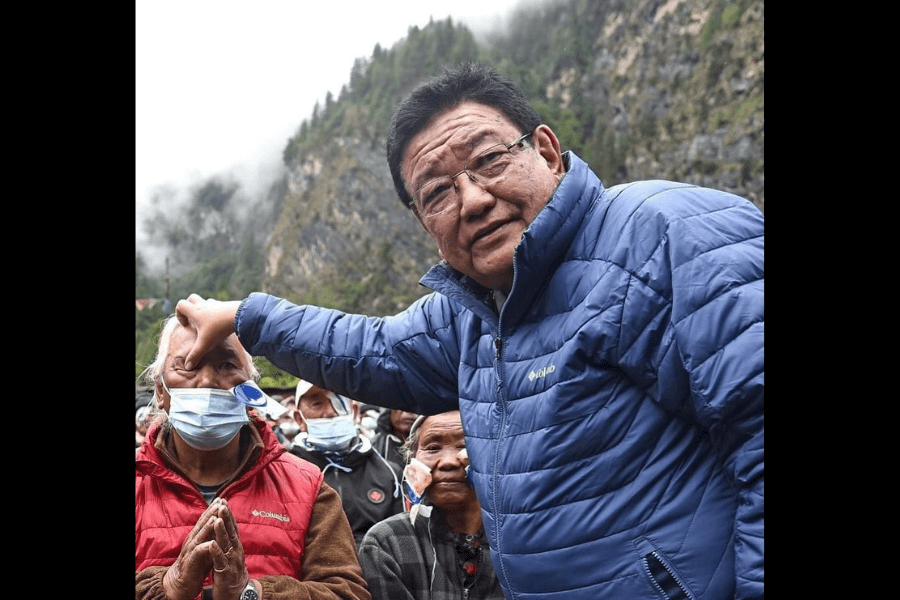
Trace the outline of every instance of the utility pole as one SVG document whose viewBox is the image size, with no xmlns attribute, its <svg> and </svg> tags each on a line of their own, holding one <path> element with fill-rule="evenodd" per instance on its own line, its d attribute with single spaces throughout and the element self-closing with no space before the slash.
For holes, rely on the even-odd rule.
<svg viewBox="0 0 900 600">
<path fill-rule="evenodd" d="M 166 291 L 165 296 L 167 300 L 170 298 L 169 275 L 169 258 L 170 257 L 166 256 L 166 263 L 165 261 L 166 269 Z"/>
<path fill-rule="evenodd" d="M 169 258 L 170 257 L 166 256 L 165 263 L 165 279 L 166 285 L 165 298 L 163 306 L 163 310 L 164 314 L 168 315 L 171 313 L 172 307 L 170 299 L 169 267 Z"/>
</svg>

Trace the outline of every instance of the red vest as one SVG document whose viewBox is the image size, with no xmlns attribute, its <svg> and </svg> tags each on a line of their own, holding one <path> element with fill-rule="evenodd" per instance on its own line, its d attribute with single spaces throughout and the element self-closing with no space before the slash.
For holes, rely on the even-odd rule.
<svg viewBox="0 0 900 600">
<path fill-rule="evenodd" d="M 313 506 L 324 476 L 315 466 L 284 453 L 284 449 L 264 422 L 253 419 L 252 423 L 262 436 L 265 446 L 255 465 L 219 494 L 227 500 L 236 520 L 249 574 L 252 579 L 268 575 L 285 575 L 300 579 L 301 559 Z M 135 570 L 139 571 L 154 565 L 167 566 L 174 563 L 188 534 L 208 505 L 194 485 L 164 465 L 154 445 L 159 429 L 155 426 L 148 433 L 142 447 L 136 457 L 136 509 Z M 211 573 L 203 585 L 212 585 Z"/>
</svg>

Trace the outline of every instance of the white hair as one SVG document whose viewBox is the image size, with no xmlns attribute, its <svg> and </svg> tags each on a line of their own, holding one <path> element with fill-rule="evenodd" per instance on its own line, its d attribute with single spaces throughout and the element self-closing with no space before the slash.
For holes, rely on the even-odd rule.
<svg viewBox="0 0 900 600">
<path fill-rule="evenodd" d="M 154 391 L 154 400 L 159 400 L 156 398 L 155 383 L 161 379 L 165 364 L 169 351 L 169 347 L 172 335 L 176 329 L 180 325 L 176 315 L 173 314 L 165 319 L 159 340 L 157 353 L 153 362 L 142 371 L 140 378 L 153 385 Z M 258 381 L 260 377 L 260 373 L 253 360 L 253 356 L 241 346 L 248 368 L 250 378 L 254 381 Z"/>
</svg>

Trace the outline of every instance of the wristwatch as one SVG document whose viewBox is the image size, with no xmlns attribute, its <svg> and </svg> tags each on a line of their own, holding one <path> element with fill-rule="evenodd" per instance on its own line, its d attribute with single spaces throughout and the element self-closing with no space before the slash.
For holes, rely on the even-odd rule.
<svg viewBox="0 0 900 600">
<path fill-rule="evenodd" d="M 240 595 L 239 600 L 259 600 L 259 596 L 254 585 L 250 581 Z"/>
</svg>

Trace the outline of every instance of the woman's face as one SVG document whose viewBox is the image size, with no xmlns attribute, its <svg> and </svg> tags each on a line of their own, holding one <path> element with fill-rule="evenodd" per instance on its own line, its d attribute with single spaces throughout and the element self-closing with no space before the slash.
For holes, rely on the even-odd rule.
<svg viewBox="0 0 900 600">
<path fill-rule="evenodd" d="M 465 470 L 469 459 L 460 451 L 465 450 L 465 440 L 459 411 L 455 411 L 428 417 L 421 425 L 418 434 L 418 447 L 414 457 L 431 469 L 432 482 L 427 489 L 428 495 L 434 505 L 442 510 L 459 509 L 478 503 L 474 490 L 468 481 Z"/>
</svg>

